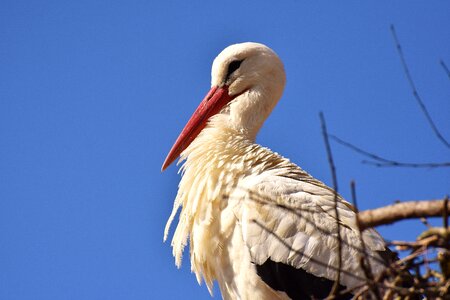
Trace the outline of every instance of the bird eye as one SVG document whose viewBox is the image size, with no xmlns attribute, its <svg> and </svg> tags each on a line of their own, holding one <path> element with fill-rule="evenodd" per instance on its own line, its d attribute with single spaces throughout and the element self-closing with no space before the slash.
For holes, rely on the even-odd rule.
<svg viewBox="0 0 450 300">
<path fill-rule="evenodd" d="M 227 75 L 226 78 L 228 79 L 231 74 L 239 68 L 243 60 L 237 60 L 233 61 L 229 64 L 228 69 Z"/>
</svg>

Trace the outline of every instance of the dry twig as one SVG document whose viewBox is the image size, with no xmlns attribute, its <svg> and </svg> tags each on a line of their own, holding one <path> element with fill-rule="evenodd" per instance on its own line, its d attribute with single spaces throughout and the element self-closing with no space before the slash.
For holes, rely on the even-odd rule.
<svg viewBox="0 0 450 300">
<path fill-rule="evenodd" d="M 379 167 L 401 167 L 424 168 L 431 168 L 446 167 L 450 167 L 450 162 L 428 163 L 417 163 L 401 162 L 384 158 L 380 156 L 367 151 L 360 148 L 348 142 L 343 140 L 335 135 L 329 134 L 329 137 L 338 143 L 350 149 L 373 160 L 363 160 L 362 163 L 373 165 Z"/>
<path fill-rule="evenodd" d="M 394 25 L 391 24 L 390 28 L 395 42 L 396 46 L 404 71 L 409 83 L 411 88 L 412 88 L 413 94 L 425 116 L 433 131 L 437 137 L 446 147 L 450 148 L 450 144 L 442 135 L 435 124 L 430 115 L 425 105 L 417 91 L 417 89 L 411 75 L 403 53 L 403 51 L 396 33 Z"/>
<path fill-rule="evenodd" d="M 364 242 L 362 230 L 361 231 L 359 221 L 360 220 L 356 219 L 356 225 L 359 232 L 359 236 L 362 250 L 362 255 L 360 259 L 360 263 L 366 278 L 366 286 L 370 288 L 374 295 L 377 300 L 381 299 L 380 293 L 377 287 L 373 284 L 374 278 L 369 260 L 368 260 L 365 242 Z M 351 184 L 351 189 L 352 201 L 355 208 L 355 212 L 358 213 L 358 208 L 356 194 L 355 182 L 352 179 Z"/>
<path fill-rule="evenodd" d="M 336 218 L 337 231 L 338 247 L 338 269 L 336 279 L 334 283 L 333 287 L 328 298 L 333 299 L 335 298 L 339 291 L 341 273 L 342 265 L 342 239 L 340 229 L 340 221 L 338 207 L 338 186 L 337 179 L 336 170 L 333 159 L 327 131 L 326 124 L 324 116 L 321 111 L 319 115 L 320 117 L 322 133 L 324 140 L 327 153 L 328 160 L 330 167 L 332 176 L 332 180 L 334 193 L 334 210 Z"/>
<path fill-rule="evenodd" d="M 441 59 L 440 62 L 441 65 L 449 78 L 450 80 L 450 71 L 444 61 Z"/>
</svg>

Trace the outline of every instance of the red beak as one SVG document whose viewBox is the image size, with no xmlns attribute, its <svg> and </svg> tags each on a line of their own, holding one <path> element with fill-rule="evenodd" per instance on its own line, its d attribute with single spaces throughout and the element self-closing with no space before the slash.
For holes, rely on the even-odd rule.
<svg viewBox="0 0 450 300">
<path fill-rule="evenodd" d="M 214 86 L 211 89 L 202 101 L 195 111 L 172 147 L 163 164 L 161 171 L 163 171 L 180 155 L 182 151 L 186 149 L 206 125 L 208 119 L 219 112 L 224 106 L 234 98 L 229 95 L 227 86 L 220 87 Z"/>
</svg>

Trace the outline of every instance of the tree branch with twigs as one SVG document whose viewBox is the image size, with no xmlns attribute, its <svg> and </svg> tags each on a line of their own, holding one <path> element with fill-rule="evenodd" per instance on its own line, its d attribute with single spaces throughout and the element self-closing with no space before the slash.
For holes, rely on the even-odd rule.
<svg viewBox="0 0 450 300">
<path fill-rule="evenodd" d="M 408 219 L 419 218 L 438 217 L 443 215 L 446 211 L 450 211 L 450 204 L 446 196 L 443 200 L 432 200 L 412 201 L 397 203 L 379 208 L 359 212 L 358 216 L 358 220 L 361 230 L 368 228 L 391 224 L 397 221 Z"/>
<path fill-rule="evenodd" d="M 450 209 L 450 204 L 447 196 L 441 200 L 410 201 L 386 206 L 375 209 L 358 212 L 356 197 L 355 185 L 353 181 L 351 185 L 352 197 L 356 212 L 356 223 L 361 236 L 364 230 L 378 226 L 391 224 L 402 220 L 416 218 L 443 217 L 443 227 L 430 227 L 418 236 L 417 241 L 395 241 L 387 243 L 386 246 L 396 247 L 397 252 L 408 252 L 404 258 L 392 261 L 381 274 L 374 277 L 370 268 L 364 242 L 361 237 L 360 265 L 366 278 L 365 285 L 360 287 L 356 292 L 354 299 L 423 299 L 445 299 L 450 293 L 450 230 L 448 226 L 448 213 Z M 333 180 L 333 185 L 337 186 L 336 168 L 333 161 L 329 140 L 331 136 L 326 132 L 325 120 L 322 113 L 320 115 L 321 125 L 327 151 L 328 162 L 330 166 Z M 339 293 L 333 289 L 327 299 L 338 299 Z M 429 266 L 434 263 L 439 263 L 439 269 L 433 269 Z M 341 248 L 342 239 L 338 238 L 338 242 Z M 435 254 L 433 258 L 429 258 L 431 253 Z"/>
<path fill-rule="evenodd" d="M 361 237 L 361 250 L 360 264 L 366 278 L 366 285 L 361 287 L 355 295 L 354 299 L 423 299 L 450 299 L 450 230 L 448 222 L 450 204 L 448 195 L 441 199 L 402 202 L 374 209 L 359 212 L 356 200 L 356 192 L 354 180 L 351 184 L 352 197 L 356 213 L 356 223 L 361 236 L 363 231 L 378 226 L 392 224 L 399 221 L 409 219 L 420 219 L 427 225 L 427 229 L 419 234 L 416 241 L 389 241 L 386 246 L 393 247 L 397 253 L 406 253 L 402 259 L 395 260 L 381 273 L 375 279 L 370 268 L 364 242 Z M 389 159 L 363 149 L 338 137 L 327 132 L 324 115 L 320 112 L 320 121 L 333 181 L 333 188 L 337 190 L 337 176 L 329 142 L 330 139 L 367 158 L 362 163 L 380 167 L 437 168 L 450 167 L 450 162 L 405 162 Z M 391 24 L 390 28 L 403 69 L 415 99 L 435 135 L 442 144 L 450 149 L 450 144 L 444 137 L 433 120 L 413 80 L 394 26 Z M 433 227 L 429 225 L 426 218 L 442 217 L 443 223 L 442 227 Z M 440 64 L 450 79 L 450 72 L 444 61 L 440 59 Z M 334 289 L 327 299 L 335 299 L 338 295 Z M 338 236 L 339 246 L 338 252 L 340 256 L 342 239 Z M 433 268 L 433 264 L 438 266 Z"/>
</svg>

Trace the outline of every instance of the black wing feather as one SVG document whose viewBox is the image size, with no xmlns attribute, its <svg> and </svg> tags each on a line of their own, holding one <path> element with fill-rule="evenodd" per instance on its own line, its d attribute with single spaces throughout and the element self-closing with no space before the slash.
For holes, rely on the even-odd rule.
<svg viewBox="0 0 450 300">
<path fill-rule="evenodd" d="M 257 273 L 265 283 L 275 290 L 285 292 L 290 298 L 295 300 L 316 299 L 322 299 L 328 296 L 333 286 L 334 281 L 324 278 L 315 276 L 302 269 L 298 269 L 285 264 L 268 259 L 261 265 L 256 265 Z M 352 294 L 348 293 L 335 299 L 352 299 Z M 338 289 L 345 290 L 344 286 L 340 285 Z"/>
</svg>

